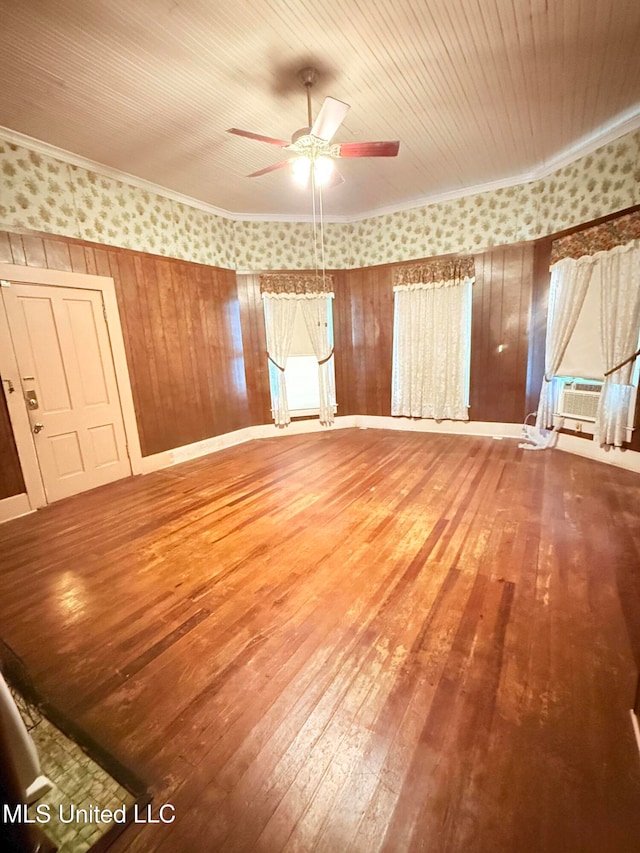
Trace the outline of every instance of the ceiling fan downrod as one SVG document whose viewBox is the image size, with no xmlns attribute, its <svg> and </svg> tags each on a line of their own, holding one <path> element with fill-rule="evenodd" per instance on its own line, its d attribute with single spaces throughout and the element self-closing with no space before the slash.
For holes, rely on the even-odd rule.
<svg viewBox="0 0 640 853">
<path fill-rule="evenodd" d="M 297 71 L 297 78 L 305 86 L 307 97 L 308 126 L 297 130 L 293 135 L 290 142 L 280 139 L 237 128 L 230 128 L 228 132 L 243 137 L 276 146 L 296 154 L 298 158 L 323 168 L 327 162 L 332 169 L 327 168 L 325 179 L 332 175 L 331 184 L 327 182 L 327 186 L 334 186 L 344 181 L 333 165 L 332 160 L 340 158 L 381 157 L 397 157 L 400 141 L 353 142 L 349 143 L 332 143 L 333 137 L 342 124 L 351 106 L 333 97 L 326 97 L 314 122 L 312 113 L 311 88 L 320 77 L 317 69 L 310 66 Z M 288 166 L 294 162 L 291 158 L 271 165 L 252 173 L 247 177 L 258 177 Z"/>
<path fill-rule="evenodd" d="M 307 101 L 308 125 L 311 128 L 313 124 L 311 98 L 311 88 L 317 82 L 318 76 L 318 70 L 312 67 L 307 67 L 300 70 L 297 75 L 299 80 L 302 82 L 306 89 Z"/>
</svg>

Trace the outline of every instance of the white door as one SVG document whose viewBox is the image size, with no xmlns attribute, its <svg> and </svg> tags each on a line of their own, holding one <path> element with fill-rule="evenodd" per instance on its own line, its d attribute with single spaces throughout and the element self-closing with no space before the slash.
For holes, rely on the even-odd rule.
<svg viewBox="0 0 640 853">
<path fill-rule="evenodd" d="M 54 501 L 131 474 L 122 415 L 101 292 L 97 291 L 35 284 L 13 283 L 1 290 L 4 300 L 26 405 L 47 499 Z"/>
</svg>

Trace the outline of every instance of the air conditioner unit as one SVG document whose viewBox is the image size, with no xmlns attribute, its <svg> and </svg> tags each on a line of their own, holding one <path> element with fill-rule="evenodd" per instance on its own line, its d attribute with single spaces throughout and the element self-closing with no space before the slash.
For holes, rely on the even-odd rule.
<svg viewBox="0 0 640 853">
<path fill-rule="evenodd" d="M 567 378 L 564 382 L 560 391 L 557 408 L 554 414 L 554 425 L 558 425 L 568 429 L 593 435 L 599 401 L 603 386 L 603 382 L 595 380 L 584 380 Z M 637 388 L 634 387 L 631 399 L 628 422 L 626 426 L 626 441 L 631 440 L 633 430 Z"/>
<path fill-rule="evenodd" d="M 561 390 L 558 408 L 559 415 L 595 423 L 601 391 L 603 383 L 595 381 L 583 381 L 575 380 L 565 382 Z"/>
<path fill-rule="evenodd" d="M 554 425 L 593 436 L 599 400 L 603 383 L 596 380 L 584 380 L 568 378 L 563 383 L 558 397 L 556 409 L 554 413 Z"/>
</svg>

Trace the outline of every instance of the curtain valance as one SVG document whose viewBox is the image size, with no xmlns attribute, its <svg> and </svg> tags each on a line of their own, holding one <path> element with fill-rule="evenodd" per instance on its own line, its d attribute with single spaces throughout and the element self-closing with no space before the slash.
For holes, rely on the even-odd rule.
<svg viewBox="0 0 640 853">
<path fill-rule="evenodd" d="M 435 259 L 424 262 L 405 265 L 395 268 L 393 276 L 394 290 L 400 290 L 433 287 L 440 287 L 456 285 L 475 280 L 475 266 L 473 257 Z"/>
<path fill-rule="evenodd" d="M 566 236 L 553 241 L 551 251 L 551 266 L 563 259 L 568 258 L 576 259 L 612 249 L 640 238 L 640 210 L 632 213 L 587 229 Z"/>
<path fill-rule="evenodd" d="M 333 274 L 296 273 L 276 274 L 260 274 L 260 289 L 262 294 L 285 297 L 290 296 L 302 296 L 333 295 Z"/>
</svg>

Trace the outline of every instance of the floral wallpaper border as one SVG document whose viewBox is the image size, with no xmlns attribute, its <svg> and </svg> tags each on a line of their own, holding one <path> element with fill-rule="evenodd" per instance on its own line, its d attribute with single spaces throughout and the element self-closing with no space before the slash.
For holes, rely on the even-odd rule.
<svg viewBox="0 0 640 853">
<path fill-rule="evenodd" d="M 308 269 L 314 266 L 312 226 L 304 222 L 238 221 L 219 216 L 93 171 L 76 166 L 0 139 L 0 227 L 9 230 L 33 230 L 74 237 L 230 269 Z M 325 227 L 325 251 L 327 268 L 345 269 L 426 258 L 449 253 L 472 253 L 496 245 L 535 239 L 640 203 L 640 130 L 627 134 L 541 180 L 348 223 L 327 223 Z"/>
<path fill-rule="evenodd" d="M 550 264 L 553 265 L 568 256 L 574 259 L 604 251 L 608 251 L 617 246 L 624 245 L 635 240 L 640 240 L 640 210 L 632 213 L 555 240 L 552 243 Z"/>
<path fill-rule="evenodd" d="M 393 272 L 393 282 L 395 286 L 411 285 L 418 284 L 423 285 L 444 282 L 458 282 L 475 278 L 475 265 L 473 257 L 462 257 L 460 258 L 435 258 L 426 262 L 410 264 L 406 266 L 396 267 Z"/>
<path fill-rule="evenodd" d="M 321 275 L 323 274 L 309 273 L 264 274 L 260 275 L 260 293 L 272 294 L 316 295 L 320 293 L 331 294 L 334 289 L 334 278 L 332 274 Z"/>
</svg>

